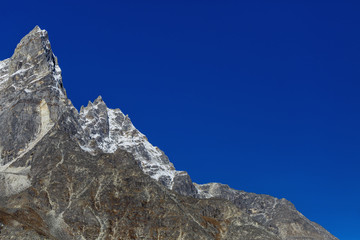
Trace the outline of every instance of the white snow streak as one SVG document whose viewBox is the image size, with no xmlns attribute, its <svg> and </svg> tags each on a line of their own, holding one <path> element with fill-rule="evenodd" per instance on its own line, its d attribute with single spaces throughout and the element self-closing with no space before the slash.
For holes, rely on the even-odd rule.
<svg viewBox="0 0 360 240">
<path fill-rule="evenodd" d="M 80 113 L 82 119 L 85 121 L 82 126 L 84 130 L 90 129 L 89 134 L 91 139 L 96 140 L 98 147 L 103 151 L 107 153 L 112 153 L 119 149 L 125 150 L 133 154 L 135 158 L 141 162 L 141 166 L 144 172 L 153 178 L 157 180 L 165 178 L 168 182 L 168 187 L 172 189 L 173 180 L 177 172 L 161 150 L 149 143 L 146 137 L 134 127 L 129 118 L 122 113 L 119 109 L 111 109 L 107 108 L 107 113 L 106 113 L 108 120 L 109 131 L 108 135 L 101 137 L 100 131 L 101 123 L 106 120 L 103 115 L 97 117 L 93 111 L 98 109 L 97 104 L 89 103 L 88 107 L 82 109 Z M 95 150 L 89 146 L 81 146 L 82 149 L 91 153 Z"/>
</svg>

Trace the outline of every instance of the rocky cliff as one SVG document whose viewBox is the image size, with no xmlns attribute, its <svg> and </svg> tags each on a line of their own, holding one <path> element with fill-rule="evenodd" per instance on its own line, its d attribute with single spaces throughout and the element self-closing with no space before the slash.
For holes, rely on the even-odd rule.
<svg viewBox="0 0 360 240">
<path fill-rule="evenodd" d="M 337 239 L 319 225 L 309 220 L 296 210 L 288 200 L 234 190 L 225 185 L 214 183 L 199 185 L 192 182 L 190 177 L 185 171 L 177 171 L 164 153 L 158 148 L 151 145 L 147 138 L 134 127 L 129 118 L 118 109 L 109 109 L 100 97 L 78 112 L 67 97 L 62 81 L 61 72 L 57 59 L 53 53 L 46 31 L 36 27 L 17 44 L 13 57 L 0 62 L 0 239 L 246 239 L 268 239 L 278 240 L 293 239 L 324 240 Z"/>
</svg>

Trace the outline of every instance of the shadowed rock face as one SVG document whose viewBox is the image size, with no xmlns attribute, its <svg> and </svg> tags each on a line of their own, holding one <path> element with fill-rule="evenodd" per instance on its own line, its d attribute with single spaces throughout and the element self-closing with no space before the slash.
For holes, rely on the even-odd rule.
<svg viewBox="0 0 360 240">
<path fill-rule="evenodd" d="M 61 72 L 56 58 L 52 52 L 47 32 L 36 26 L 18 45 L 12 57 L 0 63 L 0 239 L 169 239 L 257 239 L 262 240 L 299 239 L 310 239 L 319 240 L 336 239 L 322 227 L 310 221 L 298 212 L 288 200 L 234 190 L 225 185 L 214 183 L 200 185 L 192 183 L 190 176 L 186 172 L 177 171 L 163 152 L 149 143 L 146 137 L 135 128 L 128 117 L 118 109 L 108 109 L 101 98 L 91 102 L 78 113 L 67 97 L 62 83 Z"/>
</svg>

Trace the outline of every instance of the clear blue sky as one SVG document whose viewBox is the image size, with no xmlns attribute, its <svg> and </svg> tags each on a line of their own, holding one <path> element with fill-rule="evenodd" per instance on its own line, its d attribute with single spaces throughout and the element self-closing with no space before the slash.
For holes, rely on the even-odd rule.
<svg viewBox="0 0 360 240">
<path fill-rule="evenodd" d="M 101 95 L 110 108 L 119 108 L 130 117 L 137 128 L 149 137 L 149 141 L 163 149 L 178 170 L 187 170 L 196 183 L 217 182 L 227 183 L 233 188 L 287 198 L 308 218 L 319 223 L 341 240 L 360 240 L 360 234 L 360 108 L 360 6 L 357 1 L 264 1 L 136 1 L 1 1 L 1 16 L 0 59 L 10 57 L 18 41 L 36 25 L 48 30 L 53 48 L 63 71 L 63 81 L 69 97 L 77 108 Z"/>
</svg>

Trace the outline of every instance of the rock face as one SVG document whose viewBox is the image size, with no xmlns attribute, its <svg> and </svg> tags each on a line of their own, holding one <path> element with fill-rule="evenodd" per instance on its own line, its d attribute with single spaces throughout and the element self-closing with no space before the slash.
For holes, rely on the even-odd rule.
<svg viewBox="0 0 360 240">
<path fill-rule="evenodd" d="M 316 223 L 312 222 L 299 213 L 288 200 L 234 190 L 225 185 L 214 183 L 199 185 L 192 182 L 190 177 L 185 171 L 177 171 L 164 153 L 159 149 L 150 144 L 146 137 L 135 128 L 128 117 L 118 109 L 109 109 L 100 97 L 78 112 L 67 97 L 62 81 L 60 68 L 51 48 L 46 31 L 36 26 L 17 46 L 12 57 L 0 62 L 0 239 L 194 239 L 235 239 L 288 240 L 292 239 L 323 240 L 337 239 Z"/>
</svg>

